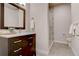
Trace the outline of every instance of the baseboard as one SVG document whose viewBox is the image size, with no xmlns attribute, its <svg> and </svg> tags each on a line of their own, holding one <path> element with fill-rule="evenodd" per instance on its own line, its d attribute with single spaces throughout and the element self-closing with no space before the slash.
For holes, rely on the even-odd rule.
<svg viewBox="0 0 79 59">
<path fill-rule="evenodd" d="M 75 50 L 72 46 L 70 46 L 72 50 L 72 52 L 73 52 L 75 56 L 79 56 Z"/>
<path fill-rule="evenodd" d="M 49 45 L 49 50 L 50 50 L 54 42 L 53 40 L 50 46 Z"/>
<path fill-rule="evenodd" d="M 79 56 L 75 50 L 74 47 L 73 49 L 71 45 L 68 46 L 71 47 L 72 51 L 73 52 L 75 56 Z M 54 40 L 54 42 L 59 43 L 67 44 L 67 43 L 59 41 Z"/>
<path fill-rule="evenodd" d="M 54 40 L 54 42 L 58 43 L 67 44 L 67 42 L 65 42 Z"/>
<path fill-rule="evenodd" d="M 41 50 L 40 49 L 36 49 L 36 56 L 48 56 L 49 51 Z"/>
<path fill-rule="evenodd" d="M 53 40 L 50 46 L 49 45 L 49 50 L 48 51 L 42 50 L 37 48 L 36 51 L 36 56 L 48 56 L 50 50 L 54 42 Z"/>
</svg>

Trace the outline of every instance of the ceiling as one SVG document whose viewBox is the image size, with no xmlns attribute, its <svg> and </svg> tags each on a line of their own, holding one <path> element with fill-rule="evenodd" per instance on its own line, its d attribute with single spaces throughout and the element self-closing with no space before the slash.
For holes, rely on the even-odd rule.
<svg viewBox="0 0 79 59">
<path fill-rule="evenodd" d="M 64 4 L 66 3 L 49 3 L 49 8 L 52 8 L 59 5 Z"/>
<path fill-rule="evenodd" d="M 49 3 L 49 8 L 53 8 L 53 7 L 64 3 Z"/>
</svg>

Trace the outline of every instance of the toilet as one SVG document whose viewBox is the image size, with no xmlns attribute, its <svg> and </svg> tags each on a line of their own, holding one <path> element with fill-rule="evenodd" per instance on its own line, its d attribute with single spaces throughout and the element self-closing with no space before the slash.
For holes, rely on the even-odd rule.
<svg viewBox="0 0 79 59">
<path fill-rule="evenodd" d="M 72 38 L 70 37 L 66 38 L 66 39 L 68 46 L 70 46 Z"/>
<path fill-rule="evenodd" d="M 70 46 L 71 42 L 73 38 L 73 36 L 71 35 L 66 35 L 66 39 L 68 46 Z"/>
</svg>

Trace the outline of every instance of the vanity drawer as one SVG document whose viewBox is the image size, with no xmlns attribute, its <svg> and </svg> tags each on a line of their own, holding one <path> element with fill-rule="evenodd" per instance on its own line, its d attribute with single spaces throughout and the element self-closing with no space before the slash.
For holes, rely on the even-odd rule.
<svg viewBox="0 0 79 59">
<path fill-rule="evenodd" d="M 9 47 L 13 47 L 10 49 L 14 48 L 13 49 L 18 47 L 22 47 L 22 40 L 20 40 L 16 37 L 17 38 L 12 38 L 8 40 Z"/>
<path fill-rule="evenodd" d="M 23 44 L 23 48 L 25 46 L 26 47 L 28 44 L 28 46 L 32 46 L 33 44 L 33 36 L 32 35 L 28 35 L 26 36 L 22 36 L 21 35 L 20 40 L 22 40 Z M 25 44 L 27 43 L 27 45 Z"/>
<path fill-rule="evenodd" d="M 9 39 L 8 43 L 10 44 L 8 45 L 16 46 L 14 45 L 18 46 L 22 46 L 21 47 L 24 45 L 28 46 L 27 45 L 28 43 L 27 39 L 24 39 L 24 37 L 17 37 Z"/>
<path fill-rule="evenodd" d="M 22 50 L 21 52 L 22 48 L 18 48 L 18 49 L 11 51 L 8 52 L 8 55 L 11 56 L 20 56 L 22 52 Z"/>
<path fill-rule="evenodd" d="M 21 35 L 20 40 L 22 40 L 22 46 L 24 47 L 28 46 L 32 46 L 32 43 L 33 39 L 28 39 L 28 36 L 22 36 Z M 29 36 L 29 38 L 30 38 L 30 37 Z"/>
<path fill-rule="evenodd" d="M 34 38 L 33 37 L 35 36 L 31 35 L 27 35 L 27 40 L 30 44 L 33 43 Z"/>
<path fill-rule="evenodd" d="M 23 41 L 18 38 L 20 37 L 16 37 L 12 38 L 9 38 L 8 43 L 13 44 L 22 42 Z"/>
</svg>

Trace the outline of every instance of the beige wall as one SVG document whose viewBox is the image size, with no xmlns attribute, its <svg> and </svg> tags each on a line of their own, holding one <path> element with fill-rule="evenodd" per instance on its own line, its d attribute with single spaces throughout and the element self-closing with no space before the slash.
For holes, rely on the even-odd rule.
<svg viewBox="0 0 79 59">
<path fill-rule="evenodd" d="M 49 35 L 48 30 L 48 4 L 44 3 L 37 3 L 39 4 L 35 3 L 37 4 L 33 3 L 35 4 L 31 3 L 30 6 L 30 21 L 32 18 L 33 17 L 35 21 L 35 25 L 36 37 L 36 48 L 37 52 L 36 50 L 38 56 L 39 55 L 47 55 L 49 51 L 48 44 L 49 37 L 47 36 L 49 36 L 48 33 Z"/>
<path fill-rule="evenodd" d="M 29 31 L 30 31 L 30 3 L 26 3 L 26 18 L 25 23 L 26 21 L 25 25 L 26 23 L 26 29 L 24 30 Z"/>
<path fill-rule="evenodd" d="M 70 4 L 60 4 L 62 5 L 55 6 L 54 9 L 54 41 L 64 43 L 68 43 L 66 41 L 66 37 L 64 36 L 68 35 L 69 31 L 69 29 L 71 22 L 71 8 Z"/>
<path fill-rule="evenodd" d="M 72 24 L 74 21 L 78 21 L 79 20 L 79 3 L 72 3 L 71 6 L 72 18 Z M 71 43 L 71 47 L 74 53 L 74 54 L 79 56 L 79 36 L 77 36 L 73 38 Z M 78 22 L 78 23 L 79 23 L 79 22 Z"/>
</svg>

